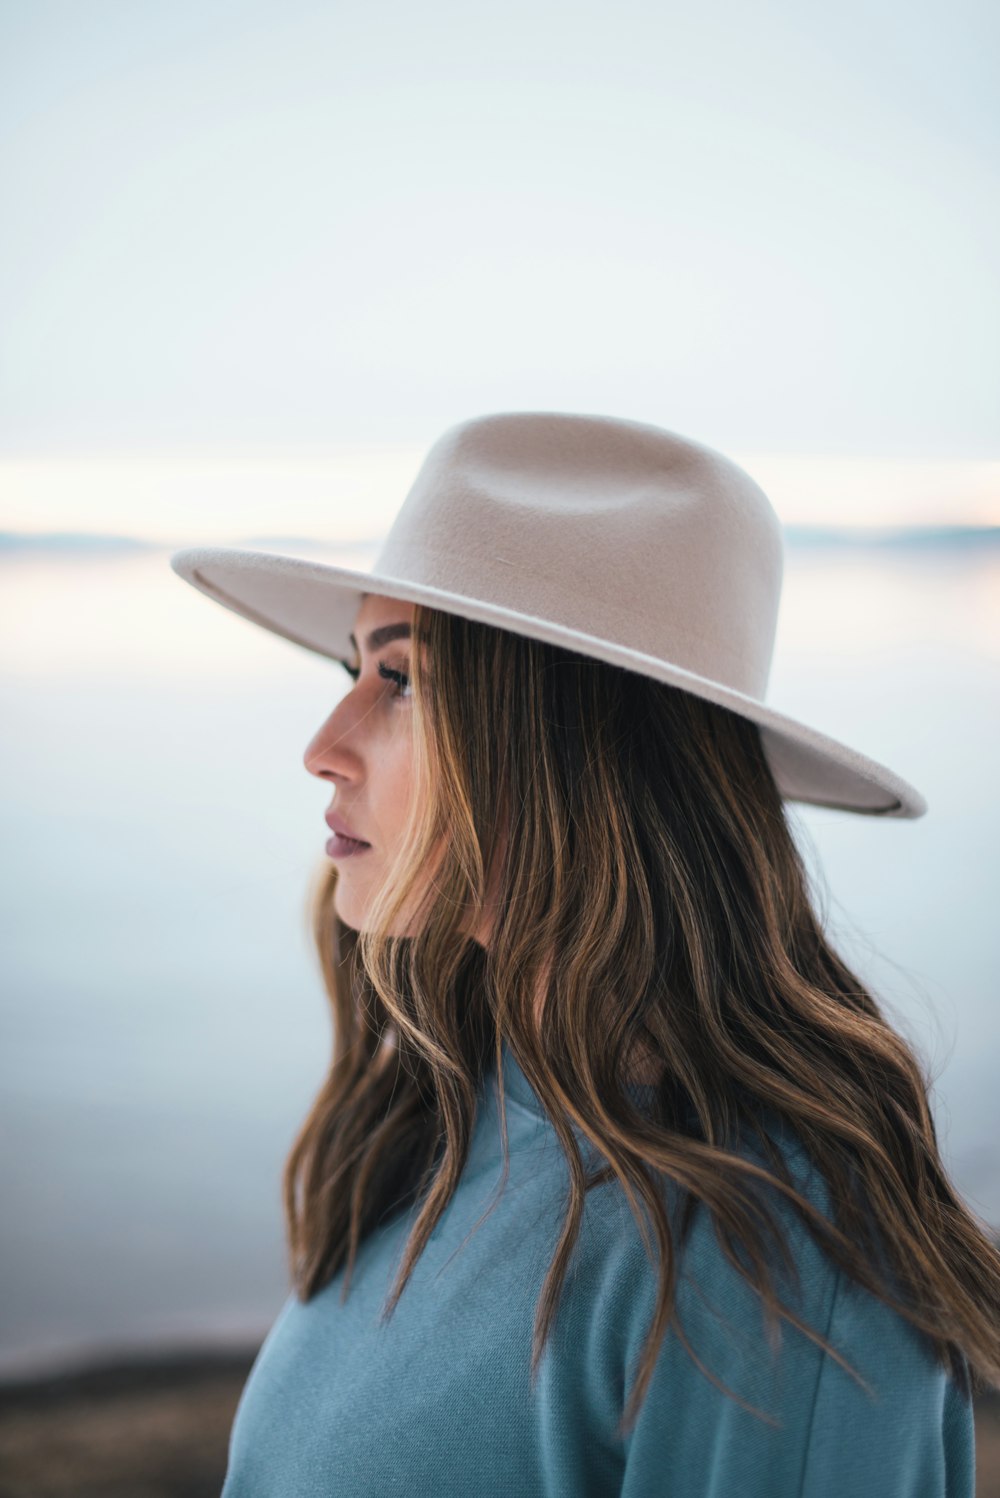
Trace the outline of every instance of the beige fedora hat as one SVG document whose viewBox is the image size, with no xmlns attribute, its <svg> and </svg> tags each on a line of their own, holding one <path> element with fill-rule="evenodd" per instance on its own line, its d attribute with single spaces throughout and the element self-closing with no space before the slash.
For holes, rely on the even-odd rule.
<svg viewBox="0 0 1000 1498">
<path fill-rule="evenodd" d="M 866 814 L 916 819 L 927 806 L 916 788 L 876 761 L 765 703 L 784 572 L 781 523 L 762 489 L 735 463 L 704 445 L 647 424 L 598 416 L 531 412 L 485 415 L 453 426 L 432 445 L 369 571 L 352 570 L 292 556 L 228 548 L 187 547 L 170 558 L 174 572 L 229 610 L 316 653 L 347 663 L 356 657 L 349 638 L 363 592 L 422 604 L 567 648 L 686 690 L 758 723 L 771 772 L 784 799 Z"/>
</svg>

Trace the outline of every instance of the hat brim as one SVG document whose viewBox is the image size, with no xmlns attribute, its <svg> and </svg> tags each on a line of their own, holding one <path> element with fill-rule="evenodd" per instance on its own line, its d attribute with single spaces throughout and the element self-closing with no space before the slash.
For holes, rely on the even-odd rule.
<svg viewBox="0 0 1000 1498">
<path fill-rule="evenodd" d="M 927 801 L 914 787 L 889 768 L 812 727 L 734 689 L 663 660 L 515 610 L 406 580 L 286 555 L 229 548 L 192 547 L 174 553 L 169 561 L 176 574 L 218 603 L 251 622 L 313 652 L 344 663 L 356 656 L 349 639 L 363 594 L 371 593 L 429 606 L 579 652 L 681 688 L 756 722 L 775 782 L 784 799 L 869 815 L 914 819 L 926 813 Z"/>
</svg>

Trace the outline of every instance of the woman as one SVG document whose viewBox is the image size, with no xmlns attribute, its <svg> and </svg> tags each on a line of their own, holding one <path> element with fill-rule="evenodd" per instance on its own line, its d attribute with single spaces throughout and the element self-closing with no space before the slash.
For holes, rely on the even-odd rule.
<svg viewBox="0 0 1000 1498">
<path fill-rule="evenodd" d="M 334 1025 L 332 1067 L 287 1160 L 284 1185 L 293 1291 L 259 1352 L 234 1421 L 224 1495 L 671 1495 L 675 1498 L 972 1494 L 972 1392 L 1000 1375 L 1000 1256 L 945 1176 L 920 1063 L 822 932 L 784 808 L 795 800 L 871 815 L 918 818 L 926 803 L 898 774 L 764 703 L 781 587 L 782 531 L 768 500 L 743 471 L 712 450 L 647 425 L 600 418 L 535 413 L 482 417 L 449 430 L 430 451 L 370 574 L 290 558 L 193 549 L 172 559 L 177 572 L 230 609 L 345 665 L 353 682 L 306 749 L 306 768 L 330 786 L 328 866 L 315 894 L 315 932 Z"/>
</svg>

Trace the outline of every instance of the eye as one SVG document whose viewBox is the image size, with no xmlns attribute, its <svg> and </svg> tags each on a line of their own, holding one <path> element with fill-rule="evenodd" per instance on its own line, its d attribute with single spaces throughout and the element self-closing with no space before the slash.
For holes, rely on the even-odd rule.
<svg viewBox="0 0 1000 1498">
<path fill-rule="evenodd" d="M 410 695 L 407 691 L 411 678 L 404 672 L 391 668 L 384 662 L 379 662 L 377 670 L 382 680 L 389 680 L 395 683 L 397 689 L 392 695 L 397 698 L 404 698 Z M 359 666 L 354 666 L 342 661 L 340 663 L 352 681 L 356 681 L 360 678 L 361 670 Z"/>
<path fill-rule="evenodd" d="M 378 662 L 378 673 L 383 679 L 393 681 L 396 685 L 397 690 L 393 693 L 394 697 L 401 698 L 408 695 L 405 690 L 408 686 L 410 679 L 407 674 L 389 667 L 383 662 Z"/>
</svg>

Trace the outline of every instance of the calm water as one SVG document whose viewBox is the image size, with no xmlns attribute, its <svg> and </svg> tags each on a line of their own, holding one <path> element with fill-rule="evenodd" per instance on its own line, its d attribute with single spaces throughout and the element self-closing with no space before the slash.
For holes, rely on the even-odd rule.
<svg viewBox="0 0 1000 1498">
<path fill-rule="evenodd" d="M 287 1292 L 278 1178 L 283 1159 L 325 1070 L 331 1033 L 303 916 L 309 879 L 322 862 L 328 792 L 303 771 L 301 751 L 345 684 L 339 669 L 240 621 L 179 582 L 159 552 L 101 559 L 20 556 L 0 559 L 0 817 L 3 823 L 2 1154 L 0 1369 L 27 1367 L 106 1346 L 262 1334 Z M 933 1067 L 937 1126 L 954 1178 L 979 1216 L 1000 1225 L 1000 1021 L 997 901 L 1000 803 L 995 767 L 1000 731 L 1000 557 L 995 553 L 790 551 L 769 701 L 896 768 L 928 797 L 928 816 L 910 824 L 800 807 L 792 815 L 837 941 Z"/>
</svg>

